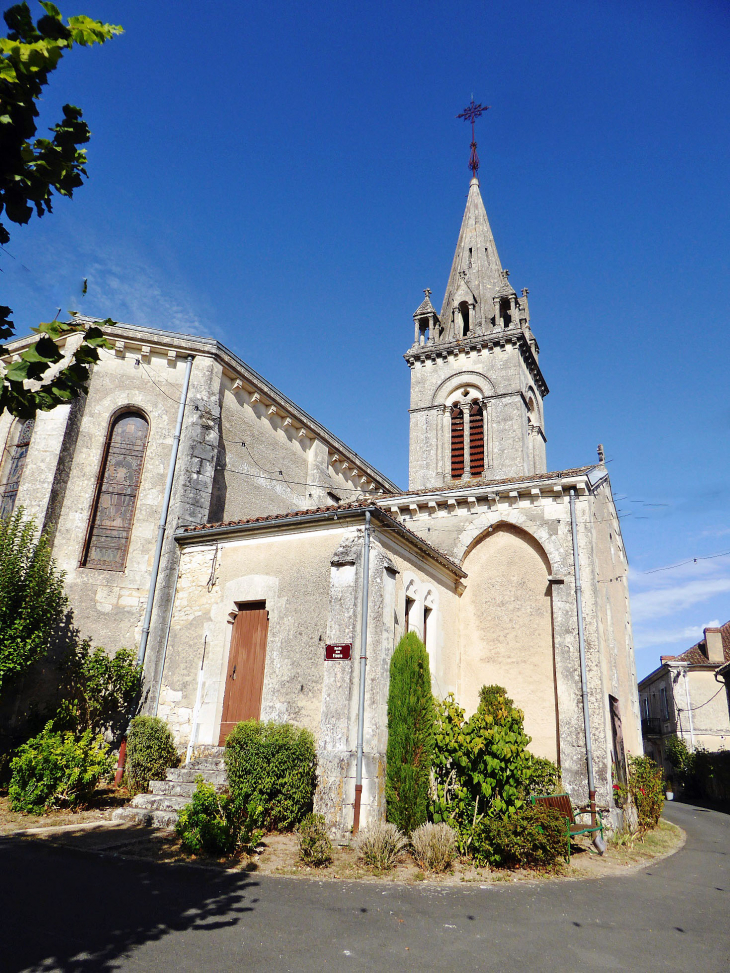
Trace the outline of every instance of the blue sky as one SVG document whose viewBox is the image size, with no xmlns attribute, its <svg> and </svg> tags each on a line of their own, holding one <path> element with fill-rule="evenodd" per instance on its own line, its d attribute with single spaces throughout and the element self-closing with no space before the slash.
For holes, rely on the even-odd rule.
<svg viewBox="0 0 730 973">
<path fill-rule="evenodd" d="M 63 14 L 84 13 L 123 25 L 127 33 L 100 49 L 71 51 L 46 90 L 42 121 L 50 125 L 64 100 L 81 106 L 91 127 L 88 182 L 71 202 L 59 200 L 52 216 L 16 229 L 0 262 L 2 301 L 14 307 L 19 334 L 64 307 L 150 326 L 209 334 L 220 339 L 397 482 L 407 485 L 408 369 L 401 356 L 412 340 L 412 313 L 429 285 L 440 307 L 468 188 L 469 129 L 454 116 L 474 97 L 492 106 L 478 127 L 482 190 L 502 261 L 516 288 L 529 287 L 532 321 L 551 393 L 545 403 L 550 470 L 591 463 L 604 442 L 628 551 L 639 675 L 652 671 L 661 653 L 681 652 L 700 636 L 703 625 L 730 619 L 730 556 L 700 560 L 661 572 L 654 569 L 730 550 L 727 374 L 729 301 L 730 7 L 724 0 L 503 0 L 499 2 L 279 2 L 219 3 L 63 0 Z M 90 279 L 87 298 L 79 297 L 83 277 Z"/>
</svg>

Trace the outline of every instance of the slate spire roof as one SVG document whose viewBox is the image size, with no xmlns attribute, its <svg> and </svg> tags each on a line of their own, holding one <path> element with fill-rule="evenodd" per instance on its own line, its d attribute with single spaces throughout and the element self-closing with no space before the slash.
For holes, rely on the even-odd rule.
<svg viewBox="0 0 730 973">
<path fill-rule="evenodd" d="M 464 279 L 476 299 L 477 307 L 483 309 L 482 315 L 477 309 L 477 317 L 484 319 L 492 315 L 492 298 L 498 294 L 508 293 L 512 290 L 505 277 L 480 191 L 478 178 L 472 178 L 462 223 L 441 312 L 441 321 L 450 320 L 455 295 Z"/>
</svg>

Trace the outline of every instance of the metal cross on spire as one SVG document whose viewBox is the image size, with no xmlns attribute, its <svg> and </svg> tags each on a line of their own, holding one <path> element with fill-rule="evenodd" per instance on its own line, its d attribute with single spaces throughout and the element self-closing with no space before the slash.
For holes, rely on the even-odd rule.
<svg viewBox="0 0 730 973">
<path fill-rule="evenodd" d="M 472 94 L 471 103 L 463 112 L 456 116 L 471 122 L 472 131 L 471 152 L 470 156 L 469 167 L 472 171 L 474 179 L 476 178 L 479 165 L 479 158 L 477 152 L 477 144 L 475 138 L 475 130 L 474 128 L 475 120 L 491 107 L 487 105 L 475 104 Z"/>
</svg>

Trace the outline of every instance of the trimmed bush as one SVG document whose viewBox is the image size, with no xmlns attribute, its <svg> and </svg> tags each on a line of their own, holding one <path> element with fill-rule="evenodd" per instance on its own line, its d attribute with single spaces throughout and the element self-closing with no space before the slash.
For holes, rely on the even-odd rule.
<svg viewBox="0 0 730 973">
<path fill-rule="evenodd" d="M 416 829 L 411 836 L 412 853 L 415 860 L 423 869 L 435 872 L 442 872 L 449 868 L 456 854 L 458 836 L 456 830 L 444 823 L 425 823 Z"/>
<path fill-rule="evenodd" d="M 146 791 L 151 780 L 164 780 L 168 768 L 175 767 L 179 764 L 179 758 L 170 729 L 161 718 L 147 716 L 138 716 L 132 720 L 127 744 L 126 767 L 126 778 L 131 790 Z"/>
<path fill-rule="evenodd" d="M 427 820 L 429 785 L 434 743 L 434 723 L 435 719 L 428 654 L 423 643 L 413 631 L 404 635 L 394 650 L 390 665 L 390 681 L 388 701 L 388 735 L 385 790 L 387 819 L 406 833 L 410 833 Z"/>
<path fill-rule="evenodd" d="M 561 769 L 549 759 L 533 756 L 527 771 L 527 796 L 536 796 L 553 795 L 563 792 Z"/>
<path fill-rule="evenodd" d="M 557 809 L 538 804 L 525 806 L 508 817 L 497 819 L 486 819 L 478 825 L 474 837 L 473 855 L 475 864 L 504 868 L 524 868 L 536 870 L 554 870 L 561 859 L 567 859 L 569 850 L 565 819 Z"/>
<path fill-rule="evenodd" d="M 142 685 L 142 668 L 132 651 L 122 648 L 111 656 L 101 646 L 92 650 L 90 641 L 86 640 L 75 646 L 65 663 L 62 674 L 62 686 L 63 698 L 55 721 L 57 725 L 69 728 L 78 733 L 90 729 L 95 732 L 109 731 L 113 736 L 121 736 L 129 718 L 134 711 L 141 695 Z"/>
<path fill-rule="evenodd" d="M 305 864 L 316 867 L 327 865 L 332 861 L 332 844 L 327 832 L 324 815 L 311 813 L 306 816 L 297 828 L 299 844 L 299 858 Z"/>
<path fill-rule="evenodd" d="M 261 803 L 264 809 L 264 824 L 267 829 L 287 830 L 295 826 L 312 810 L 316 781 L 316 755 L 313 735 L 307 730 L 290 725 L 271 722 L 247 721 L 238 724 L 227 738 L 225 752 L 225 761 L 230 789 L 235 800 L 241 795 L 251 795 Z"/>
<path fill-rule="evenodd" d="M 180 811 L 175 830 L 185 850 L 193 854 L 205 853 L 213 856 L 230 855 L 237 852 L 251 852 L 260 841 L 264 832 L 259 829 L 264 809 L 254 800 L 233 800 L 230 796 L 217 793 L 214 786 L 205 782 L 200 775 L 196 780 L 196 788 L 190 803 Z"/>
<path fill-rule="evenodd" d="M 380 870 L 388 870 L 394 866 L 408 842 L 405 836 L 392 822 L 375 822 L 357 836 L 355 846 L 359 856 L 367 865 Z"/>
<path fill-rule="evenodd" d="M 114 763 L 108 747 L 100 735 L 95 737 L 88 729 L 77 741 L 71 732 L 54 732 L 52 722 L 48 722 L 41 733 L 20 747 L 18 753 L 11 763 L 12 776 L 9 787 L 10 807 L 17 812 L 39 814 L 54 808 L 77 808 L 86 804 L 101 780 L 110 776 L 113 771 Z"/>
</svg>

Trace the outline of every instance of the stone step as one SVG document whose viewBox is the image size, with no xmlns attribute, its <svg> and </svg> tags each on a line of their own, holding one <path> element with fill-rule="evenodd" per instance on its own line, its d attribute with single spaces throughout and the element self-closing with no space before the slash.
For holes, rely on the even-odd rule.
<svg viewBox="0 0 730 973">
<path fill-rule="evenodd" d="M 190 795 L 171 795 L 141 794 L 136 796 L 128 807 L 143 809 L 149 811 L 178 811 L 190 802 Z"/>
<path fill-rule="evenodd" d="M 194 781 L 185 781 L 181 782 L 177 781 L 166 780 L 164 781 L 150 781 L 150 794 L 157 795 L 186 796 L 190 800 L 197 786 Z M 226 789 L 226 784 L 212 781 L 207 781 L 215 787 L 216 791 L 220 793 Z"/>
<path fill-rule="evenodd" d="M 161 829 L 173 829 L 177 823 L 178 817 L 177 811 L 168 811 L 150 810 L 137 807 L 128 806 L 114 811 L 112 821 L 155 827 Z"/>
<path fill-rule="evenodd" d="M 190 761 L 187 769 L 193 769 L 204 773 L 210 771 L 225 771 L 225 765 L 223 757 L 201 757 Z"/>
<path fill-rule="evenodd" d="M 167 771 L 166 778 L 168 782 L 183 783 L 190 783 L 194 785 L 196 778 L 202 776 L 205 781 L 217 785 L 226 785 L 227 781 L 227 776 L 225 770 L 202 770 L 191 765 L 190 767 L 172 768 Z"/>
</svg>

